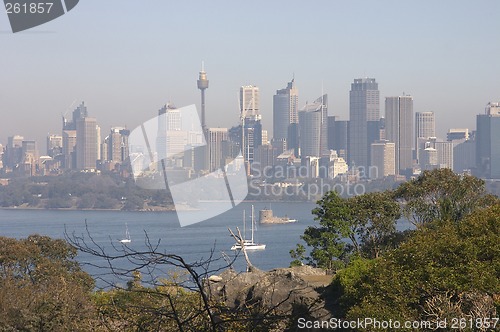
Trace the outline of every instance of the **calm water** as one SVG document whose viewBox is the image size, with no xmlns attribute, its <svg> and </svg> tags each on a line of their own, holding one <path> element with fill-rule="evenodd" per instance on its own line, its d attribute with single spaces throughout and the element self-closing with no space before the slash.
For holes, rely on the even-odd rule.
<svg viewBox="0 0 500 332">
<path fill-rule="evenodd" d="M 138 251 L 147 249 L 145 242 L 147 234 L 152 244 L 160 240 L 159 251 L 182 256 L 188 262 L 194 262 L 208 257 L 213 249 L 215 257 L 221 257 L 221 251 L 231 256 L 235 253 L 229 250 L 234 242 L 227 229 L 229 227 L 234 231 L 237 226 L 242 230 L 242 215 L 244 209 L 249 217 L 252 204 L 254 205 L 256 218 L 259 210 L 270 206 L 266 203 L 242 203 L 230 211 L 201 223 L 181 228 L 177 220 L 176 212 L 133 212 L 111 211 L 63 211 L 41 210 L 0 210 L 0 236 L 22 238 L 35 233 L 56 238 L 65 238 L 65 233 L 83 235 L 89 241 L 85 228 L 85 219 L 92 239 L 107 252 L 113 254 L 117 253 L 113 247 L 122 248 L 118 240 L 124 237 L 125 225 L 127 223 L 132 240 L 128 247 Z M 267 270 L 279 267 L 288 267 L 291 260 L 289 253 L 300 241 L 300 236 L 306 227 L 315 224 L 311 211 L 316 205 L 312 203 L 271 203 L 274 214 L 278 216 L 287 215 L 291 218 L 298 219 L 298 223 L 278 225 L 258 225 L 255 235 L 257 242 L 268 245 L 264 251 L 249 252 L 249 256 L 253 264 L 260 269 Z M 77 259 L 81 262 L 105 265 L 105 261 L 87 254 L 80 254 Z M 94 276 L 100 275 L 104 271 L 86 264 L 85 269 Z M 246 267 L 242 254 L 235 263 L 235 268 L 241 271 Z M 401 222 L 397 228 L 404 229 L 409 227 L 408 222 Z M 115 262 L 121 266 L 128 266 L 126 262 Z M 247 228 L 247 239 L 251 233 Z"/>
<path fill-rule="evenodd" d="M 111 211 L 64 211 L 42 210 L 0 210 L 0 236 L 22 238 L 35 233 L 56 238 L 64 238 L 66 234 L 84 235 L 89 240 L 85 227 L 86 219 L 90 234 L 96 243 L 109 253 L 117 254 L 112 245 L 122 248 L 118 240 L 124 237 L 126 223 L 133 240 L 128 246 L 135 250 L 145 250 L 146 233 L 152 243 L 160 242 L 159 251 L 182 256 L 188 263 L 209 257 L 211 250 L 215 249 L 214 256 L 220 257 L 222 251 L 229 255 L 235 254 L 229 248 L 235 243 L 228 231 L 229 226 L 234 232 L 236 227 L 243 231 L 242 213 L 245 209 L 248 222 L 252 204 L 254 205 L 256 218 L 259 210 L 269 206 L 269 203 L 242 203 L 230 211 L 206 221 L 186 227 L 180 227 L 175 212 L 133 212 Z M 288 252 L 300 241 L 300 236 L 306 227 L 315 224 L 311 210 L 316 206 L 311 203 L 273 203 L 271 207 L 275 215 L 282 216 L 286 215 L 300 221 L 296 223 L 280 225 L 257 225 L 255 236 L 256 240 L 267 245 L 266 250 L 248 253 L 252 262 L 258 268 L 266 270 L 279 267 L 287 267 L 291 259 Z M 77 259 L 83 263 L 104 264 L 104 260 L 81 253 Z M 235 265 L 236 269 L 241 270 L 245 268 L 244 257 L 239 256 Z M 85 266 L 86 270 L 93 275 L 103 272 L 91 266 Z M 247 228 L 247 239 L 251 233 Z"/>
</svg>

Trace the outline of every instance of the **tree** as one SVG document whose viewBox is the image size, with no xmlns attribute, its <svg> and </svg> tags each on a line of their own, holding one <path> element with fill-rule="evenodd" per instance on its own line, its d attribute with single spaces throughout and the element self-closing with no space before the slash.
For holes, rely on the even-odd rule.
<svg viewBox="0 0 500 332">
<path fill-rule="evenodd" d="M 318 208 L 314 209 L 313 213 L 319 221 L 321 227 L 311 226 L 307 228 L 301 238 L 312 248 L 309 260 L 310 264 L 328 269 L 336 269 L 345 267 L 353 255 L 361 257 L 376 258 L 386 249 L 391 247 L 390 239 L 396 232 L 395 224 L 400 216 L 399 204 L 393 200 L 391 192 L 375 192 L 349 198 L 342 198 L 333 190 L 324 196 L 318 203 Z M 301 248 L 298 248 L 290 253 L 295 260 L 302 255 Z"/>
<path fill-rule="evenodd" d="M 44 236 L 32 235 L 27 238 L 19 240 L 0 237 L 0 325 L 2 330 L 41 331 L 89 331 L 93 325 L 94 312 L 90 297 L 94 284 L 92 278 L 86 273 L 82 271 L 78 263 L 74 261 L 76 250 L 63 240 L 54 240 Z"/>
<path fill-rule="evenodd" d="M 481 319 L 497 317 L 497 311 L 500 307 L 500 204 L 477 212 L 462 219 L 457 223 L 451 220 L 441 220 L 428 227 L 422 228 L 398 248 L 369 264 L 368 269 L 358 264 L 352 264 L 336 276 L 333 284 L 339 300 L 338 306 L 345 309 L 345 317 L 349 319 L 372 317 L 379 319 L 422 320 L 433 321 L 454 318 Z M 344 278 L 353 275 L 357 277 Z"/>
<path fill-rule="evenodd" d="M 487 193 L 484 181 L 473 176 L 456 174 L 449 169 L 437 169 L 430 171 L 425 171 L 417 178 L 399 186 L 395 192 L 395 198 L 402 203 L 403 211 L 404 216 L 417 227 L 421 227 L 434 221 L 447 219 L 457 222 L 475 210 L 493 205 L 498 199 L 494 196 Z"/>
<path fill-rule="evenodd" d="M 309 226 L 301 237 L 305 241 L 308 246 L 312 247 L 308 261 L 312 265 L 329 269 L 337 269 L 344 266 L 352 252 L 353 246 L 348 244 L 344 239 L 348 238 L 356 241 L 352 227 L 353 223 L 352 212 L 347 200 L 340 197 L 336 191 L 330 191 L 318 202 L 318 207 L 311 212 L 316 215 L 315 220 L 319 220 L 320 226 Z"/>
<path fill-rule="evenodd" d="M 396 233 L 396 223 L 401 215 L 399 205 L 392 199 L 390 190 L 385 192 L 377 192 L 356 196 L 349 200 L 349 204 L 353 212 L 353 225 L 361 245 L 357 245 L 358 254 L 362 254 L 368 258 L 378 258 L 381 253 L 386 249 L 391 247 L 391 243 L 387 240 Z"/>
</svg>

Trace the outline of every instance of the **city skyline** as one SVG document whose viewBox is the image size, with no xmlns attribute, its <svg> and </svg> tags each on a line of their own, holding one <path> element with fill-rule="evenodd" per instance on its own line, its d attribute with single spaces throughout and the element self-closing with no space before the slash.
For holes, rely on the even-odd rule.
<svg viewBox="0 0 500 332">
<path fill-rule="evenodd" d="M 500 99 L 497 76 L 500 72 L 500 66 L 495 56 L 499 49 L 497 43 L 500 25 L 495 15 L 500 6 L 497 1 L 485 1 L 480 4 L 456 1 L 445 1 L 430 5 L 420 3 L 412 4 L 411 13 L 403 19 L 394 14 L 402 8 L 389 1 L 375 4 L 365 1 L 342 3 L 321 2 L 314 5 L 299 1 L 290 6 L 283 6 L 284 2 L 257 2 L 241 16 L 239 4 L 224 1 L 199 8 L 189 4 L 176 4 L 174 8 L 157 0 L 150 3 L 156 8 L 145 15 L 136 15 L 135 4 L 112 1 L 101 3 L 87 1 L 60 19 L 24 33 L 8 34 L 7 15 L 0 15 L 2 74 L 0 78 L 0 110 L 3 116 L 0 126 L 0 143 L 5 145 L 6 137 L 20 133 L 41 143 L 48 132 L 59 133 L 59 127 L 53 119 L 73 110 L 75 100 L 85 100 L 105 131 L 114 126 L 135 127 L 154 114 L 156 109 L 170 100 L 179 106 L 196 104 L 199 109 L 199 91 L 193 81 L 198 77 L 200 64 L 203 59 L 210 76 L 210 88 L 206 91 L 207 127 L 221 126 L 230 127 L 238 122 L 238 86 L 249 84 L 260 86 L 263 126 L 272 138 L 272 97 L 277 89 L 284 86 L 294 74 L 300 94 L 299 105 L 323 93 L 329 94 L 329 114 L 347 120 L 349 111 L 348 86 L 354 77 L 377 77 L 381 97 L 408 93 L 415 97 L 415 112 L 435 111 L 438 136 L 443 137 L 449 127 L 474 129 L 474 116 L 487 102 Z M 315 24 L 305 26 L 293 21 L 305 17 L 314 18 Z M 302 46 L 322 45 L 322 52 L 303 51 Z M 110 26 L 107 21 L 109 13 L 114 13 L 115 24 Z M 259 16 L 259 25 L 252 24 L 254 16 Z M 489 52 L 480 52 L 485 46 Z M 395 39 L 399 43 L 386 43 Z"/>
</svg>

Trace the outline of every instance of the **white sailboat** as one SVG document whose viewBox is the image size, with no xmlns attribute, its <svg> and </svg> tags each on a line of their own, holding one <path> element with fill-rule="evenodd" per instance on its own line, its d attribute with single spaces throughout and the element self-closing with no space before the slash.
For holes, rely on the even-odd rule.
<svg viewBox="0 0 500 332">
<path fill-rule="evenodd" d="M 264 250 L 267 246 L 264 244 L 255 243 L 254 240 L 254 208 L 252 204 L 251 224 L 252 222 L 251 229 L 251 239 L 246 239 L 246 234 L 245 215 L 245 211 L 243 211 L 244 235 L 243 233 L 244 238 L 243 243 L 243 244 L 246 250 Z M 231 248 L 231 250 L 241 250 L 242 248 L 241 243 L 236 242 Z"/>
<path fill-rule="evenodd" d="M 119 242 L 123 244 L 131 243 L 130 233 L 129 232 L 127 222 L 125 225 L 126 227 L 125 238 L 120 240 Z"/>
</svg>

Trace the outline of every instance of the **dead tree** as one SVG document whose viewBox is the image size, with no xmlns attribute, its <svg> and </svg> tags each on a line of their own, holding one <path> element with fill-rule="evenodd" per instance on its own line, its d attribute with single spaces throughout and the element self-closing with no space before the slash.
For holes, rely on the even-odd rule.
<svg viewBox="0 0 500 332">
<path fill-rule="evenodd" d="M 251 272 L 254 268 L 248 256 L 244 240 L 238 227 L 236 227 L 236 228 L 238 235 L 235 235 L 232 230 L 229 227 L 228 230 L 233 238 L 235 239 L 236 243 L 240 244 L 241 248 L 242 253 L 243 252 L 247 266 L 246 270 L 247 272 Z"/>
</svg>

